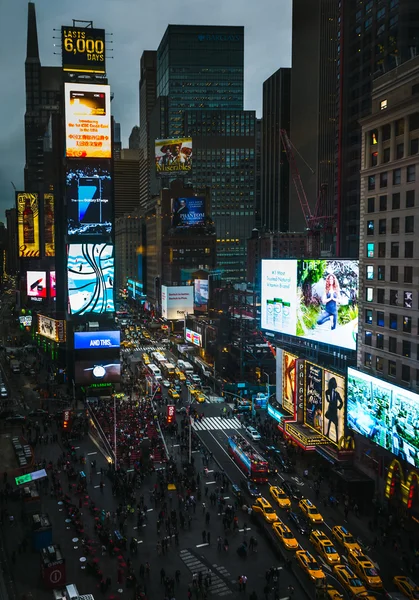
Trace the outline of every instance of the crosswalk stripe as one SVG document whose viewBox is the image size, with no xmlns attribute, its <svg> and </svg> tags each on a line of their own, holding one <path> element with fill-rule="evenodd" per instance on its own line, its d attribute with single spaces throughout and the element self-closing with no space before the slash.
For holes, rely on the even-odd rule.
<svg viewBox="0 0 419 600">
<path fill-rule="evenodd" d="M 192 421 L 192 428 L 199 431 L 212 430 L 235 429 L 243 428 L 240 422 L 236 417 L 230 418 L 225 419 L 220 417 L 205 417 L 200 421 Z"/>
</svg>

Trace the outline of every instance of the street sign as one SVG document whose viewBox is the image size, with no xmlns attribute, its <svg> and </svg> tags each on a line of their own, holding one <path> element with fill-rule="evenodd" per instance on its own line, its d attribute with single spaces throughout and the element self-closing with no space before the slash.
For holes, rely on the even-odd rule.
<svg viewBox="0 0 419 600">
<path fill-rule="evenodd" d="M 59 570 L 55 570 L 50 573 L 50 582 L 55 585 L 60 582 L 60 581 L 62 578 L 62 572 Z"/>
</svg>

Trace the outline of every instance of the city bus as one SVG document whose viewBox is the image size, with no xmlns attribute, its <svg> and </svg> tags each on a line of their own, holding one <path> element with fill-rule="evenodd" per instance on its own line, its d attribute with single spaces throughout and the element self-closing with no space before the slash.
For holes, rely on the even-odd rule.
<svg viewBox="0 0 419 600">
<path fill-rule="evenodd" d="M 254 482 L 263 483 L 268 481 L 268 465 L 267 461 L 263 459 L 245 439 L 238 436 L 232 436 L 228 438 L 228 452 L 230 456 L 249 479 Z"/>
<path fill-rule="evenodd" d="M 166 378 L 170 378 L 174 376 L 175 374 L 175 367 L 172 363 L 168 362 L 165 362 L 165 363 L 161 365 L 161 368 L 163 373 Z"/>
<path fill-rule="evenodd" d="M 161 370 L 157 366 L 152 363 L 151 363 L 147 365 L 147 369 L 148 371 L 157 381 L 162 379 Z"/>
</svg>

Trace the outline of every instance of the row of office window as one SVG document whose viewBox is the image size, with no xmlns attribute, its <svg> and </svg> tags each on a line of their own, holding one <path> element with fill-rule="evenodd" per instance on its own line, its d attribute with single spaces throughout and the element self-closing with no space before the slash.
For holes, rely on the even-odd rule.
<svg viewBox="0 0 419 600">
<path fill-rule="evenodd" d="M 397 365 L 395 360 L 387 360 L 380 356 L 374 356 L 368 352 L 364 352 L 364 368 L 369 369 L 376 368 L 374 369 L 378 372 L 384 373 L 385 362 L 387 365 L 386 369 L 388 377 L 395 378 L 397 374 Z M 401 364 L 401 378 L 403 382 L 411 383 L 411 371 L 414 371 L 407 364 Z M 419 387 L 419 369 L 416 369 L 416 386 Z"/>
<path fill-rule="evenodd" d="M 389 181 L 389 173 L 385 171 L 377 175 L 368 175 L 368 191 L 375 190 L 378 183 L 380 189 L 387 188 Z M 416 181 L 416 165 L 410 165 L 406 167 L 406 183 L 412 183 Z M 402 173 L 402 168 L 398 168 L 393 170 L 390 174 L 392 174 L 392 186 L 401 185 Z"/>
<path fill-rule="evenodd" d="M 371 281 L 375 279 L 382 282 L 386 281 L 386 275 L 389 282 L 399 282 L 399 279 L 406 283 L 413 283 L 413 267 L 408 265 L 404 265 L 403 269 L 397 265 L 392 265 L 386 270 L 386 265 L 366 265 L 365 270 L 365 276 L 367 281 Z"/>
<path fill-rule="evenodd" d="M 378 196 L 378 212 L 384 212 L 388 210 L 397 210 L 401 208 L 401 196 L 399 192 L 392 194 L 391 199 L 391 209 L 388 202 L 388 198 L 386 194 Z M 405 191 L 405 197 L 404 208 L 411 208 L 415 206 L 415 189 Z M 372 213 L 376 212 L 376 197 L 369 197 L 367 200 L 367 212 Z"/>
<path fill-rule="evenodd" d="M 386 298 L 386 288 L 375 288 L 366 286 L 365 291 L 365 298 L 366 302 L 374 302 L 378 304 L 388 304 L 392 306 L 400 306 L 409 309 L 413 308 L 413 291 L 404 291 L 393 289 L 389 289 L 389 298 Z"/>
<path fill-rule="evenodd" d="M 386 242 L 370 243 L 366 243 L 366 254 L 367 258 L 385 258 L 388 246 L 390 250 L 390 258 L 402 258 L 401 248 L 404 247 L 404 253 L 403 251 L 404 258 L 413 258 L 414 250 L 414 241 L 405 241 L 403 245 L 398 241 L 393 241 L 388 244 Z"/>
<path fill-rule="evenodd" d="M 365 324 L 370 326 L 375 325 L 378 327 L 386 327 L 391 330 L 409 334 L 412 333 L 413 320 L 411 316 L 407 315 L 399 315 L 395 313 L 389 313 L 386 320 L 386 312 L 378 310 L 374 311 L 371 309 L 365 309 Z M 382 334 L 377 334 L 377 345 L 378 343 L 378 336 Z M 419 319 L 417 324 L 419 332 Z M 383 348 L 383 346 L 376 345 L 379 347 Z M 374 320 L 374 312 L 375 314 L 375 323 Z"/>
<path fill-rule="evenodd" d="M 396 234 L 403 233 L 407 234 L 414 233 L 414 215 L 408 215 L 404 217 L 404 230 L 402 233 L 400 226 L 401 221 L 400 217 L 392 217 L 390 221 L 390 230 L 391 234 Z M 378 231 L 375 225 L 375 221 L 371 219 L 367 221 L 367 236 L 380 235 L 384 235 L 388 233 L 387 228 L 387 219 L 383 218 L 378 220 Z"/>
</svg>

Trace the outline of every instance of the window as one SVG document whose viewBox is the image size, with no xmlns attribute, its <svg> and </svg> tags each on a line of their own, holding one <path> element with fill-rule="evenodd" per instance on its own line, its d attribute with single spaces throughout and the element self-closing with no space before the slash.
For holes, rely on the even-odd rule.
<svg viewBox="0 0 419 600">
<path fill-rule="evenodd" d="M 390 305 L 395 306 L 399 305 L 398 304 L 398 290 L 391 289 L 390 292 Z"/>
<path fill-rule="evenodd" d="M 385 279 L 385 266 L 383 265 L 379 265 L 377 271 L 377 279 L 380 281 L 384 281 Z"/>
<path fill-rule="evenodd" d="M 377 292 L 377 303 L 384 304 L 385 302 L 385 289 L 381 288 L 376 288 Z"/>
<path fill-rule="evenodd" d="M 411 354 L 411 342 L 407 340 L 403 340 L 402 343 L 402 355 L 405 357 L 410 358 Z"/>
<path fill-rule="evenodd" d="M 386 233 L 386 219 L 379 219 L 379 235 L 385 235 Z"/>
<path fill-rule="evenodd" d="M 390 268 L 390 281 L 393 282 L 397 282 L 398 280 L 398 266 L 392 265 Z"/>
<path fill-rule="evenodd" d="M 406 241 L 405 244 L 405 258 L 413 258 L 413 241 Z"/>
<path fill-rule="evenodd" d="M 380 110 L 384 110 L 387 109 L 387 101 L 386 99 L 381 101 L 380 102 Z M 385 10 L 384 8 L 384 12 L 385 14 Z M 378 12 L 377 15 L 378 17 Z"/>
<path fill-rule="evenodd" d="M 398 352 L 397 351 L 397 338 L 393 337 L 389 337 L 389 352 L 394 353 Z"/>
<path fill-rule="evenodd" d="M 404 144 L 402 143 L 396 145 L 396 158 L 398 159 L 402 159 L 404 155 Z"/>
<path fill-rule="evenodd" d="M 383 371 L 384 361 L 382 357 L 376 356 L 376 370 L 380 372 L 382 372 Z"/>
<path fill-rule="evenodd" d="M 377 166 L 378 162 L 378 152 L 373 152 L 371 155 L 371 167 Z"/>
<path fill-rule="evenodd" d="M 397 217 L 395 217 L 391 219 L 391 233 L 394 234 L 398 234 L 399 232 L 400 219 Z"/>
<path fill-rule="evenodd" d="M 379 198 L 379 210 L 382 211 L 386 211 L 387 209 L 387 195 L 380 195 Z"/>
<path fill-rule="evenodd" d="M 367 265 L 366 268 L 366 279 L 369 280 L 373 280 L 374 278 L 374 266 L 372 265 Z"/>
<path fill-rule="evenodd" d="M 410 140 L 410 154 L 413 155 L 417 154 L 419 151 L 419 138 L 415 138 Z"/>
<path fill-rule="evenodd" d="M 407 182 L 415 182 L 415 169 L 416 165 L 411 165 L 407 167 Z"/>
<path fill-rule="evenodd" d="M 385 148 L 383 151 L 383 157 L 382 161 L 384 164 L 389 162 L 390 160 L 390 148 Z M 376 165 L 372 165 L 370 166 L 374 166 Z"/>
<path fill-rule="evenodd" d="M 364 344 L 370 346 L 372 346 L 372 332 L 370 331 L 365 331 L 364 334 Z"/>
<path fill-rule="evenodd" d="M 396 136 L 403 135 L 404 133 L 404 127 L 405 123 L 404 118 L 401 118 L 397 120 L 395 124 L 395 132 Z"/>
<path fill-rule="evenodd" d="M 392 196 L 392 210 L 396 210 L 400 208 L 400 193 L 393 193 Z"/>
<path fill-rule="evenodd" d="M 391 258 L 398 258 L 399 256 L 399 242 L 391 242 Z"/>
<path fill-rule="evenodd" d="M 396 362 L 391 360 L 389 360 L 388 363 L 388 375 L 391 377 L 396 377 Z"/>
<path fill-rule="evenodd" d="M 404 266 L 404 283 L 412 283 L 413 279 L 413 267 L 411 266 Z"/>
<path fill-rule="evenodd" d="M 373 175 L 368 177 L 368 191 L 375 190 L 375 175 Z"/>
<path fill-rule="evenodd" d="M 377 333 L 376 338 L 376 345 L 377 349 L 383 349 L 384 347 L 384 335 L 380 333 Z"/>
<path fill-rule="evenodd" d="M 409 130 L 412 131 L 419 129 L 419 112 L 417 112 L 409 116 Z"/>
<path fill-rule="evenodd" d="M 405 233 L 414 233 L 414 216 L 406 216 L 405 219 Z"/>
<path fill-rule="evenodd" d="M 372 366 L 372 357 L 371 353 L 364 353 L 364 366 L 367 368 L 371 368 Z"/>
<path fill-rule="evenodd" d="M 387 187 L 388 179 L 388 173 L 386 172 L 382 172 L 384 173 L 380 173 L 380 188 L 385 188 Z"/>
<path fill-rule="evenodd" d="M 390 139 L 391 137 L 391 125 L 389 124 L 385 124 L 382 128 L 382 137 L 383 141 L 386 141 Z"/>
<path fill-rule="evenodd" d="M 367 236 L 375 235 L 374 234 L 374 220 L 371 220 L 367 221 Z"/>
<path fill-rule="evenodd" d="M 378 144 L 378 131 L 379 130 L 375 129 L 371 131 L 370 132 L 370 139 L 371 145 L 375 145 Z"/>
<path fill-rule="evenodd" d="M 373 288 L 369 287 L 366 287 L 366 301 L 368 302 L 372 302 L 373 300 Z"/>
<path fill-rule="evenodd" d="M 410 368 L 408 365 L 402 364 L 402 370 L 401 379 L 406 382 L 410 382 Z"/>
<path fill-rule="evenodd" d="M 390 313 L 389 318 L 389 325 L 390 329 L 395 330 L 397 330 L 398 326 L 398 318 L 397 314 L 393 313 Z"/>
<path fill-rule="evenodd" d="M 369 258 L 373 258 L 374 256 L 374 243 L 368 243 L 367 246 L 367 257 Z"/>
<path fill-rule="evenodd" d="M 404 291 L 403 296 L 403 305 L 405 308 L 412 309 L 413 305 L 413 292 L 411 291 Z"/>
<path fill-rule="evenodd" d="M 380 242 L 378 245 L 378 256 L 381 258 L 385 258 L 386 256 L 386 242 Z"/>
<path fill-rule="evenodd" d="M 411 208 L 415 206 L 415 190 L 410 190 L 406 191 L 406 208 Z"/>
<path fill-rule="evenodd" d="M 401 181 L 401 169 L 399 168 L 393 170 L 393 185 L 400 185 Z M 374 182 L 374 188 L 372 188 L 370 189 L 375 189 L 375 180 Z"/>
<path fill-rule="evenodd" d="M 371 325 L 373 321 L 373 313 L 372 309 L 365 309 L 365 323 Z"/>
<path fill-rule="evenodd" d="M 367 200 L 367 209 L 368 213 L 374 213 L 375 211 L 375 197 L 369 197 Z"/>
<path fill-rule="evenodd" d="M 377 311 L 377 326 L 382 327 L 384 327 L 384 321 L 385 317 L 384 316 L 384 312 L 382 311 Z"/>
<path fill-rule="evenodd" d="M 403 319 L 403 332 L 406 333 L 411 333 L 412 323 L 412 318 L 408 316 L 404 316 Z"/>
</svg>

